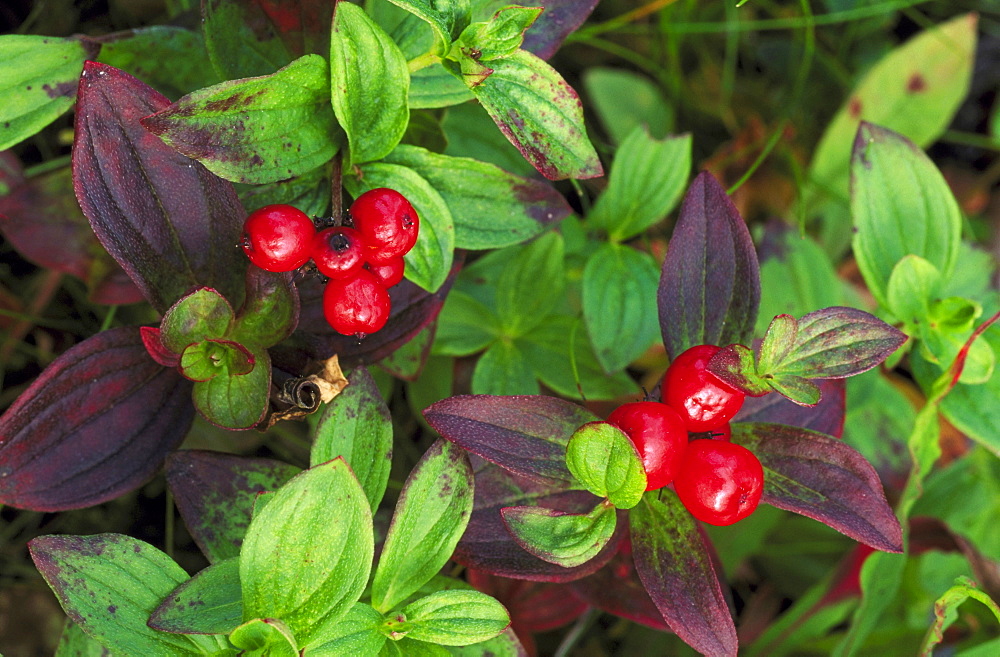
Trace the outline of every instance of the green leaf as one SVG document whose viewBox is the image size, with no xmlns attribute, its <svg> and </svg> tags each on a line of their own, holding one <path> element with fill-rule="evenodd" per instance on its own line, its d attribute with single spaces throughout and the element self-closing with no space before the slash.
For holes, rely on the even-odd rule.
<svg viewBox="0 0 1000 657">
<path fill-rule="evenodd" d="M 436 63 L 411 73 L 408 101 L 410 109 L 432 109 L 450 107 L 472 100 L 474 96 L 465 84 L 448 71 L 441 63 Z"/>
<path fill-rule="evenodd" d="M 229 2 L 205 2 L 202 7 L 202 28 L 210 62 L 221 78 L 228 80 L 268 74 L 289 63 L 293 58 L 274 26 L 255 21 L 249 3 Z"/>
<path fill-rule="evenodd" d="M 148 626 L 159 631 L 183 634 L 228 634 L 243 623 L 243 615 L 238 558 L 230 558 L 207 567 L 182 584 L 163 600 L 150 616 Z"/>
<path fill-rule="evenodd" d="M 491 639 L 505 630 L 511 623 L 510 617 L 505 608 L 494 598 L 478 591 L 462 590 L 447 590 L 437 592 L 420 598 L 404 607 L 399 616 L 405 619 L 401 622 L 395 619 L 387 619 L 384 630 L 388 633 L 400 632 L 412 640 L 423 641 L 435 644 L 463 646 Z"/>
<path fill-rule="evenodd" d="M 118 654 L 179 656 L 209 654 L 219 647 L 215 639 L 208 637 L 177 635 L 157 631 L 147 626 L 147 619 L 165 597 L 188 578 L 184 570 L 165 554 L 147 543 L 119 534 L 99 534 L 91 536 L 52 535 L 35 538 L 28 545 L 34 563 L 68 614 L 89 635 Z"/>
<path fill-rule="evenodd" d="M 248 213 L 268 205 L 277 204 L 285 204 L 294 206 L 309 216 L 329 216 L 330 194 L 331 163 L 327 164 L 295 177 L 263 185 L 243 188 L 239 190 L 241 202 Z"/>
<path fill-rule="evenodd" d="M 522 49 L 505 58 L 491 62 L 490 73 L 481 81 L 467 81 L 474 94 L 506 137 L 539 172 L 550 180 L 594 178 L 603 175 L 603 169 L 584 127 L 582 107 L 576 93 L 555 70 L 541 59 Z"/>
<path fill-rule="evenodd" d="M 528 654 L 512 629 L 510 627 L 498 636 L 489 640 L 467 646 L 451 646 L 447 647 L 447 653 L 453 657 L 523 657 Z"/>
<path fill-rule="evenodd" d="M 208 381 L 218 376 L 242 376 L 248 374 L 255 366 L 255 359 L 247 349 L 238 343 L 225 340 L 206 340 L 188 346 L 180 356 L 180 372 L 188 379 L 198 382 Z"/>
<path fill-rule="evenodd" d="M 565 315 L 549 316 L 543 323 L 521 338 L 516 343 L 523 352 L 538 378 L 547 386 L 563 396 L 576 398 L 582 394 L 588 400 L 609 399 L 640 393 L 639 388 L 635 381 L 624 371 L 609 375 L 599 363 L 582 321 Z"/>
<path fill-rule="evenodd" d="M 940 272 L 942 280 L 948 280 L 954 270 L 960 245 L 962 217 L 956 201 L 943 177 L 929 158 L 912 143 L 896 133 L 872 124 L 862 123 L 856 138 L 852 163 L 851 211 L 854 225 L 853 247 L 859 268 L 871 293 L 880 304 L 888 307 L 887 288 L 893 269 L 902 258 L 911 254 L 922 257 Z"/>
<path fill-rule="evenodd" d="M 310 464 L 315 465 L 340 457 L 350 466 L 365 493 L 373 513 L 378 509 L 388 482 L 392 455 L 393 433 L 389 410 L 368 370 L 358 366 L 348 377 L 348 386 L 322 409 L 313 433 L 313 443 L 310 455 Z"/>
<path fill-rule="evenodd" d="M 380 159 L 390 152 L 399 142 L 406 130 L 409 117 L 408 100 L 410 77 L 405 56 L 393 40 L 365 12 L 360 6 L 349 3 L 337 4 L 332 28 L 330 58 L 331 96 L 333 111 L 347 135 L 349 146 L 349 162 L 357 164 Z"/>
<path fill-rule="evenodd" d="M 248 373 L 238 374 L 223 372 L 213 378 L 195 383 L 192 393 L 192 399 L 196 408 L 212 423 L 229 429 L 248 429 L 259 423 L 267 411 L 271 380 L 271 361 L 267 350 L 250 350 L 253 361 L 253 367 Z"/>
<path fill-rule="evenodd" d="M 934 606 L 935 620 L 924 639 L 921 648 L 920 657 L 930 657 L 933 652 L 933 648 L 943 640 L 945 631 L 958 617 L 958 607 L 970 598 L 978 601 L 984 605 L 991 611 L 998 621 L 1000 621 L 1000 606 L 985 593 L 979 590 L 975 583 L 965 576 L 956 578 L 954 586 L 947 591 L 936 601 Z"/>
<path fill-rule="evenodd" d="M 384 617 L 370 605 L 359 601 L 352 607 L 350 611 L 333 626 L 323 633 L 327 638 L 325 643 L 306 652 L 307 657 L 341 657 L 345 655 L 357 655 L 361 657 L 377 655 L 387 639 L 380 630 Z"/>
<path fill-rule="evenodd" d="M 189 94 L 170 106 L 141 120 L 142 125 L 180 153 L 197 160 L 218 176 L 232 181 L 254 184 L 270 183 L 303 174 L 329 161 L 337 150 L 336 121 L 329 103 L 330 82 L 327 61 L 319 55 L 305 55 L 270 75 L 224 82 Z"/>
<path fill-rule="evenodd" d="M 406 166 L 413 170 L 441 195 L 454 218 L 455 234 L 455 247 L 479 250 L 500 248 L 523 242 L 541 233 L 570 213 L 570 209 L 563 197 L 548 183 L 508 173 L 496 165 L 471 159 L 438 154 L 415 146 L 401 145 L 385 158 L 384 162 Z"/>
<path fill-rule="evenodd" d="M 909 254 L 896 263 L 888 280 L 886 294 L 887 308 L 900 320 L 911 325 L 918 325 L 926 322 L 930 312 L 930 305 L 939 295 L 942 282 L 940 273 L 937 267 L 918 255 Z"/>
<path fill-rule="evenodd" d="M 411 472 L 400 495 L 371 586 L 372 606 L 384 613 L 393 609 L 433 577 L 449 559 L 469 520 L 473 502 L 473 477 L 468 458 L 462 449 L 443 440 L 438 440 L 427 451 Z"/>
<path fill-rule="evenodd" d="M 382 162 L 375 162 L 358 166 L 358 176 L 345 176 L 344 185 L 355 198 L 365 191 L 380 187 L 387 187 L 400 192 L 409 200 L 416 210 L 420 219 L 419 236 L 414 247 L 405 257 L 407 278 L 429 292 L 437 291 L 450 273 L 455 245 L 455 227 L 452 215 L 445 201 L 437 190 L 414 170 L 404 166 Z"/>
<path fill-rule="evenodd" d="M 599 497 L 606 497 L 617 508 L 626 509 L 634 507 L 641 499 L 646 489 L 647 479 L 640 455 L 631 440 L 618 428 L 607 422 L 590 422 L 575 431 L 567 446 L 566 463 L 571 473 L 588 490 Z"/>
<path fill-rule="evenodd" d="M 0 108 L 0 123 L 3 127 L 0 137 L 0 150 L 5 150 L 35 134 L 72 107 L 75 101 L 78 83 L 85 61 L 96 57 L 100 47 L 95 43 L 75 38 L 64 38 L 9 34 L 0 37 L 0 88 L 4 101 Z"/>
<path fill-rule="evenodd" d="M 807 379 L 798 376 L 778 374 L 772 376 L 769 380 L 771 387 L 777 392 L 788 399 L 802 406 L 815 406 L 821 400 L 821 392 L 818 386 Z"/>
<path fill-rule="evenodd" d="M 613 506 L 601 502 L 588 514 L 572 514 L 535 506 L 504 507 L 500 510 L 505 526 L 520 546 L 533 555 L 545 561 L 569 568 L 579 566 L 591 560 L 606 547 L 613 536 L 616 528 L 616 514 Z"/>
<path fill-rule="evenodd" d="M 842 197 L 846 196 L 848 185 L 849 146 L 862 120 L 884 126 L 907 137 L 921 148 L 929 145 L 947 128 L 959 106 L 968 93 L 976 47 L 977 19 L 976 14 L 965 14 L 923 32 L 885 56 L 863 77 L 829 124 L 815 152 L 808 176 L 820 187 Z M 896 195 L 906 195 L 902 190 L 885 187 L 883 191 Z"/>
<path fill-rule="evenodd" d="M 464 356 L 479 352 L 493 343 L 499 336 L 501 331 L 497 317 L 492 310 L 468 294 L 458 290 L 451 290 L 438 317 L 438 327 L 433 348 L 435 355 Z"/>
<path fill-rule="evenodd" d="M 235 629 L 229 637 L 232 644 L 241 649 L 240 655 L 246 657 L 297 657 L 299 652 L 294 635 L 290 628 L 280 620 L 271 618 L 260 618 L 251 620 Z"/>
<path fill-rule="evenodd" d="M 471 13 L 470 0 L 389 0 L 394 4 L 417 16 L 425 21 L 433 28 L 435 35 L 434 54 L 445 55 L 453 41 L 469 23 Z"/>
<path fill-rule="evenodd" d="M 620 144 L 639 127 L 645 127 L 656 139 L 668 135 L 674 123 L 674 114 L 657 85 L 641 74 L 618 68 L 590 67 L 583 74 L 583 84 L 591 103 L 605 131 L 613 143 Z"/>
<path fill-rule="evenodd" d="M 54 657 L 111 657 L 111 652 L 99 642 L 89 636 L 76 624 L 71 619 L 67 618 L 55 652 Z"/>
<path fill-rule="evenodd" d="M 188 346 L 208 339 L 226 337 L 234 318 L 233 310 L 228 301 L 216 290 L 204 287 L 195 290 L 179 300 L 167 310 L 161 322 L 161 339 L 165 347 L 178 354 L 182 353 Z"/>
<path fill-rule="evenodd" d="M 360 597 L 367 583 L 374 551 L 374 538 L 371 511 L 363 490 L 344 459 L 337 459 L 314 467 L 294 477 L 275 494 L 274 499 L 255 515 L 248 529 L 240 554 L 240 577 L 243 587 L 244 618 L 279 618 L 290 627 L 302 646 L 320 645 L 327 640 L 321 631 L 346 615 Z"/>
<path fill-rule="evenodd" d="M 217 83 L 220 79 L 213 68 L 205 65 L 208 54 L 201 33 L 173 25 L 156 25 L 129 30 L 120 37 L 106 40 L 101 43 L 99 62 L 121 69 L 136 77 L 168 97 L 179 97 L 197 89 Z"/>
<path fill-rule="evenodd" d="M 464 54 L 478 61 L 489 61 L 511 55 L 521 47 L 524 39 L 524 33 L 534 22 L 542 11 L 543 7 L 527 7 L 515 5 L 509 5 L 498 10 L 489 21 L 473 23 L 464 29 L 453 47 L 459 48 Z"/>
<path fill-rule="evenodd" d="M 534 168 L 496 127 L 490 116 L 479 103 L 464 103 L 449 108 L 445 114 L 441 124 L 449 143 L 443 153 L 453 156 L 467 157 L 494 164 L 509 172 L 527 177 L 537 175 Z M 459 81 L 463 89 L 472 96 L 465 85 Z M 449 76 L 458 81 L 450 72 Z"/>
<path fill-rule="evenodd" d="M 592 227 L 605 230 L 613 241 L 624 241 L 639 234 L 661 221 L 674 209 L 686 186 L 692 166 L 691 144 L 692 140 L 690 134 L 658 140 L 652 138 L 645 127 L 637 127 L 621 143 L 612 165 L 607 188 L 602 193 L 587 217 L 587 223 Z"/>
<path fill-rule="evenodd" d="M 506 340 L 497 340 L 478 359 L 472 378 L 471 387 L 473 394 L 504 395 L 539 395 L 540 389 L 533 368 L 518 345 Z"/>
<path fill-rule="evenodd" d="M 289 337 L 297 324 L 299 315 L 299 301 L 297 289 L 292 281 L 292 276 L 289 272 L 279 273 L 268 272 L 258 267 L 249 267 L 247 273 L 246 298 L 238 313 L 227 337 L 244 344 L 250 344 L 262 347 L 270 347 Z"/>
<path fill-rule="evenodd" d="M 641 355 L 657 340 L 659 328 L 656 301 L 659 273 L 655 260 L 648 254 L 620 244 L 604 243 L 588 259 L 583 272 L 582 287 L 583 316 L 597 357 L 606 372 L 618 372 Z"/>
<path fill-rule="evenodd" d="M 496 309 L 505 335 L 513 337 L 521 336 L 544 321 L 546 317 L 561 300 L 565 284 L 564 245 L 560 234 L 553 232 L 544 235 L 522 249 L 517 250 L 505 266 L 498 279 Z"/>
</svg>

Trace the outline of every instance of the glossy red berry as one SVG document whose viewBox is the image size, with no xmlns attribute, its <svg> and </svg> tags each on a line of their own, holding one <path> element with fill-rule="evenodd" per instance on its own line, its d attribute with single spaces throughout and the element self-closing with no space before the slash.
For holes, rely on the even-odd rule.
<svg viewBox="0 0 1000 657">
<path fill-rule="evenodd" d="M 413 207 L 405 197 L 397 191 L 386 188 L 377 188 L 364 193 L 356 199 L 349 209 L 355 227 L 364 237 L 367 244 L 366 259 L 372 263 L 383 263 L 392 258 L 403 255 L 413 248 L 416 242 L 419 228 L 419 218 Z"/>
<path fill-rule="evenodd" d="M 623 404 L 617 408 L 608 416 L 607 421 L 622 430 L 630 439 L 637 448 L 647 476 L 647 491 L 664 487 L 674 480 L 683 453 L 688 443 L 688 435 L 683 420 L 675 410 L 664 404 L 652 401 Z"/>
<path fill-rule="evenodd" d="M 311 252 L 311 256 L 319 271 L 330 278 L 339 279 L 351 277 L 355 272 L 360 270 L 365 264 L 365 252 L 364 239 L 358 231 L 348 227 L 341 226 L 324 229 L 316 235 Z"/>
<path fill-rule="evenodd" d="M 686 350 L 671 363 L 664 377 L 661 399 L 680 413 L 689 431 L 697 433 L 716 429 L 731 420 L 742 406 L 745 396 L 743 392 L 730 386 L 706 369 L 708 362 L 720 348 L 713 345 L 699 345 Z"/>
<path fill-rule="evenodd" d="M 387 290 L 372 273 L 364 269 L 360 269 L 352 276 L 345 279 L 332 279 L 327 283 L 323 297 L 323 307 L 324 315 L 330 325 L 338 332 L 345 335 L 357 335 L 361 337 L 379 330 L 385 325 L 390 313 L 390 298 Z"/>
<path fill-rule="evenodd" d="M 756 508 L 760 500 L 763 488 L 763 468 L 756 456 L 745 448 L 734 443 L 718 440 L 693 440 L 688 445 L 681 457 L 679 470 L 674 481 L 674 488 L 682 503 L 695 518 L 713 525 L 730 525 L 749 516 Z"/>
<path fill-rule="evenodd" d="M 241 246 L 253 264 L 268 271 L 277 272 L 291 271 L 303 265 L 309 258 L 316 231 L 311 219 L 301 211 L 290 205 L 268 205 L 252 212 L 245 220 L 241 242 Z"/>
<path fill-rule="evenodd" d="M 402 256 L 397 256 L 381 264 L 373 263 L 368 263 L 364 266 L 373 273 L 386 288 L 392 287 L 402 281 L 405 271 L 405 263 Z"/>
</svg>

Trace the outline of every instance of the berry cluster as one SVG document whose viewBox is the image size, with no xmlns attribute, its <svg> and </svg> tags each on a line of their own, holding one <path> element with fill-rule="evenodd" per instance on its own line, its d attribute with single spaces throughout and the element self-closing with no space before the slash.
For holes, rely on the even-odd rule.
<svg viewBox="0 0 1000 657">
<path fill-rule="evenodd" d="M 241 245 L 253 264 L 268 271 L 279 272 L 296 270 L 311 259 L 320 273 L 328 277 L 323 297 L 324 315 L 331 326 L 341 334 L 363 336 L 381 329 L 386 323 L 391 309 L 388 289 L 401 281 L 404 275 L 404 256 L 415 244 L 419 228 L 419 217 L 409 201 L 400 193 L 388 188 L 377 188 L 360 195 L 348 210 L 352 226 L 333 226 L 318 231 L 309 217 L 296 208 L 286 205 L 269 205 L 251 213 L 245 223 Z"/>
<path fill-rule="evenodd" d="M 654 490 L 671 484 L 685 507 L 698 519 L 713 525 L 729 525 L 749 516 L 757 507 L 763 489 L 763 469 L 759 460 L 746 448 L 730 442 L 729 420 L 738 412 L 744 402 L 744 394 L 724 382 L 706 369 L 709 360 L 720 348 L 713 345 L 698 345 L 680 354 L 671 364 L 663 378 L 662 402 L 647 401 L 624 404 L 610 414 L 606 421 L 624 432 L 636 447 L 647 475 L 647 490 Z"/>
</svg>

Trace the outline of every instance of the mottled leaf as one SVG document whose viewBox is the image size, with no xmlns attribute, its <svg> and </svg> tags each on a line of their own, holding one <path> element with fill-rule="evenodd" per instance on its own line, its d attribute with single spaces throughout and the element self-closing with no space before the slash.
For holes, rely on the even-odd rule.
<svg viewBox="0 0 1000 657">
<path fill-rule="evenodd" d="M 165 456 L 180 444 L 192 421 L 191 385 L 175 371 L 163 368 L 148 356 L 137 328 L 125 327 L 105 331 L 84 341 L 57 357 L 0 418 L 0 502 L 14 507 L 44 511 L 56 511 L 89 506 L 110 500 L 141 485 L 159 469 Z"/>
<path fill-rule="evenodd" d="M 747 398 L 732 422 L 767 423 L 790 425 L 837 437 L 843 435 L 846 404 L 845 383 L 844 379 L 816 380 L 821 392 L 821 400 L 816 406 L 806 407 L 796 404 L 781 395 L 772 394 L 754 398 Z"/>
<path fill-rule="evenodd" d="M 607 545 L 615 534 L 617 517 L 613 506 L 599 503 L 591 512 L 583 514 L 570 514 L 541 507 L 525 506 L 501 508 L 501 517 L 517 543 L 528 552 L 545 561 L 569 568 L 584 564 L 599 554 Z"/>
<path fill-rule="evenodd" d="M 273 459 L 255 458 L 198 450 L 186 450 L 173 453 L 166 461 L 166 479 L 185 525 L 201 550 L 213 564 L 239 555 L 240 547 L 250 521 L 254 500 L 259 492 L 276 490 L 301 470 L 293 466 Z"/>
<path fill-rule="evenodd" d="M 673 358 L 692 346 L 703 344 L 749 344 L 756 320 L 760 295 L 759 271 L 756 253 L 744 222 L 721 186 L 711 174 L 701 173 L 689 186 L 663 265 L 657 296 L 661 331 L 668 355 Z"/>
<path fill-rule="evenodd" d="M 438 402 L 424 410 L 424 417 L 432 427 L 446 439 L 517 474 L 543 482 L 547 481 L 569 483 L 574 480 L 565 463 L 566 445 L 573 434 L 581 425 L 599 419 L 582 407 L 553 397 L 539 396 L 518 396 L 506 397 L 482 395 L 452 397 Z"/>
<path fill-rule="evenodd" d="M 147 623 L 150 628 L 164 632 L 183 634 L 228 634 L 243 622 L 243 617 L 238 558 L 230 558 L 207 567 L 182 584 L 166 597 L 152 613 Z"/>
<path fill-rule="evenodd" d="M 73 157 L 74 186 L 78 201 L 101 243 L 126 271 L 155 309 L 162 312 L 192 287 L 206 286 L 215 288 L 235 306 L 241 305 L 247 260 L 238 245 L 245 215 L 233 188 L 200 165 L 174 151 L 140 125 L 138 120 L 166 107 L 170 101 L 129 75 L 107 66 L 91 62 L 86 65 L 80 83 Z"/>
<path fill-rule="evenodd" d="M 631 535 L 636 570 L 644 586 L 670 628 L 689 645 L 706 655 L 735 657 L 739 648 L 734 624 L 720 585 L 709 551 L 694 519 L 687 511 L 672 490 L 664 489 L 659 499 L 649 495 L 630 513 Z"/>
<path fill-rule="evenodd" d="M 872 466 L 858 453 L 844 442 L 809 430 L 782 425 L 759 423 L 733 423 L 733 441 L 748 448 L 760 459 L 765 472 L 762 502 L 816 519 L 857 540 L 880 550 L 898 552 L 903 548 L 899 521 L 886 501 L 881 482 Z"/>
</svg>

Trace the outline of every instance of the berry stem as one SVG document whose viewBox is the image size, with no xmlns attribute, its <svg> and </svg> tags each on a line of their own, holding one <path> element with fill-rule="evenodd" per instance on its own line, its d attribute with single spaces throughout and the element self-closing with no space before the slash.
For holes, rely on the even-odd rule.
<svg viewBox="0 0 1000 657">
<path fill-rule="evenodd" d="M 341 226 L 344 222 L 342 171 L 343 164 L 342 153 L 339 149 L 335 154 L 332 160 L 331 181 L 331 217 L 333 226 Z"/>
</svg>

